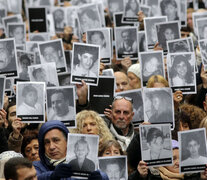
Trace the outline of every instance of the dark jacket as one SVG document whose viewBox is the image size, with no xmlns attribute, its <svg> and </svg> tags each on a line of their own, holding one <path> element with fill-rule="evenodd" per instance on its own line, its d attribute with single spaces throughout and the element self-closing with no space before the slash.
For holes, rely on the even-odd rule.
<svg viewBox="0 0 207 180">
<path fill-rule="evenodd" d="M 39 131 L 38 139 L 39 143 L 39 153 L 40 161 L 37 161 L 33 162 L 33 164 L 37 172 L 38 180 L 49 180 L 51 175 L 53 172 L 55 168 L 55 167 L 50 164 L 48 160 L 45 156 L 44 139 L 45 134 L 50 130 L 53 129 L 60 129 L 64 134 L 65 132 L 66 137 L 69 132 L 65 125 L 60 121 L 56 120 L 51 120 L 53 121 L 49 121 L 42 125 L 42 126 Z M 100 172 L 102 176 L 102 180 L 108 180 L 108 179 L 107 175 L 102 172 Z M 74 178 L 67 178 L 67 180 L 74 180 Z M 65 177 L 64 179 L 66 179 Z"/>
</svg>

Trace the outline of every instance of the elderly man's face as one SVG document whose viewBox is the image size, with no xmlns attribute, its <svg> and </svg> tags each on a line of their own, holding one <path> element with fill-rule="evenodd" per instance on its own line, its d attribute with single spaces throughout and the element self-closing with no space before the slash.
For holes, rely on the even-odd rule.
<svg viewBox="0 0 207 180">
<path fill-rule="evenodd" d="M 58 52 L 58 51 L 53 48 L 54 47 L 49 46 L 45 48 L 43 54 L 44 57 L 46 62 L 53 62 L 57 63 L 59 59 Z"/>
<path fill-rule="evenodd" d="M 121 130 L 124 130 L 129 127 L 130 122 L 131 122 L 134 115 L 134 114 L 131 102 L 123 98 L 123 99 L 114 100 L 116 101 L 113 103 L 112 112 L 112 122 L 115 126 Z"/>
<path fill-rule="evenodd" d="M 115 72 L 114 75 L 116 79 L 116 92 L 118 92 L 125 91 L 130 89 L 129 81 L 127 75 L 122 72 Z"/>
<path fill-rule="evenodd" d="M 83 143 L 85 144 L 81 143 L 78 143 L 77 147 L 76 148 L 76 154 L 77 158 L 78 158 L 82 159 L 86 157 L 88 152 L 87 145 L 88 144 Z"/>
<path fill-rule="evenodd" d="M 93 55 L 88 53 L 85 53 L 80 56 L 79 57 L 80 61 L 80 65 L 84 68 L 88 70 L 90 69 L 93 63 Z"/>
<path fill-rule="evenodd" d="M 66 139 L 63 134 L 59 129 L 52 129 L 45 134 L 44 141 L 45 152 L 48 157 L 55 160 L 59 160 L 65 158 L 67 150 L 67 143 Z"/>
<path fill-rule="evenodd" d="M 10 63 L 10 59 L 9 54 L 6 48 L 4 43 L 0 43 L 0 69 L 6 68 L 9 63 Z"/>
<path fill-rule="evenodd" d="M 52 107 L 54 111 L 57 115 L 61 117 L 62 116 L 66 115 L 67 114 L 69 110 L 68 108 L 68 104 L 64 97 L 65 96 L 61 93 L 56 93 L 52 95 L 51 98 Z"/>
</svg>

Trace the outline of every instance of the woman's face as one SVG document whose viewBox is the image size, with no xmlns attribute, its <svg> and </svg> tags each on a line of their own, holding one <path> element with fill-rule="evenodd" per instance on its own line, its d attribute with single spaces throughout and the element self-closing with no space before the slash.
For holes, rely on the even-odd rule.
<svg viewBox="0 0 207 180">
<path fill-rule="evenodd" d="M 173 152 L 173 165 L 171 166 L 166 166 L 167 169 L 171 172 L 175 173 L 179 173 L 179 149 L 174 149 Z"/>
<path fill-rule="evenodd" d="M 40 160 L 39 158 L 39 154 L 38 152 L 39 148 L 39 144 L 37 139 L 33 139 L 25 148 L 25 154 L 27 158 L 31 161 L 36 161 Z"/>
<path fill-rule="evenodd" d="M 99 133 L 99 129 L 95 119 L 94 119 L 90 117 L 89 117 L 84 120 L 83 121 L 82 129 L 81 133 L 86 134 L 91 134 L 98 135 Z"/>
<path fill-rule="evenodd" d="M 167 40 L 173 40 L 174 38 L 174 34 L 172 30 L 173 29 L 167 28 L 164 33 L 166 41 Z"/>
<path fill-rule="evenodd" d="M 121 154 L 120 155 L 120 150 L 116 147 L 113 145 L 111 147 L 107 148 L 104 152 L 102 156 L 104 157 L 107 156 L 120 156 Z"/>
<path fill-rule="evenodd" d="M 129 85 L 133 88 L 131 89 L 136 89 L 141 88 L 141 84 L 140 80 L 134 73 L 130 72 L 128 72 L 127 74 L 129 81 Z"/>
<path fill-rule="evenodd" d="M 182 61 L 180 63 L 176 65 L 176 70 L 179 76 L 184 77 L 185 76 L 187 72 L 187 68 L 185 63 Z"/>
<path fill-rule="evenodd" d="M 145 66 L 145 70 L 148 72 L 152 73 L 156 71 L 157 70 L 158 62 L 157 58 L 153 57 L 147 62 L 146 62 Z"/>
</svg>

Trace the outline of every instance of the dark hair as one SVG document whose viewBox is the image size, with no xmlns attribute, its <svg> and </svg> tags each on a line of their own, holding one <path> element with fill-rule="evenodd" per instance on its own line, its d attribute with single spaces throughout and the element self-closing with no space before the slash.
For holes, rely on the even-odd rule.
<svg viewBox="0 0 207 180">
<path fill-rule="evenodd" d="M 193 74 L 191 70 L 192 69 L 190 64 L 188 60 L 186 60 L 186 56 L 184 55 L 176 55 L 174 59 L 172 67 L 170 73 L 171 73 L 171 77 L 173 77 L 177 75 L 177 65 L 181 63 L 181 62 L 185 62 L 184 63 L 187 68 L 187 72 L 185 76 L 185 81 L 186 79 L 187 83 L 192 83 Z"/>
<path fill-rule="evenodd" d="M 103 42 L 104 40 L 104 44 L 103 47 L 106 47 L 106 43 L 104 35 L 102 31 L 93 31 L 90 35 L 90 40 L 92 43 L 92 36 L 96 34 L 98 34 L 102 40 Z"/>
<path fill-rule="evenodd" d="M 198 142 L 196 143 L 200 145 L 200 142 L 198 134 L 194 133 L 188 133 L 188 135 L 186 137 L 186 143 L 188 146 L 189 142 L 193 141 Z"/>
<path fill-rule="evenodd" d="M 19 57 L 21 58 L 19 60 L 22 65 L 23 60 L 28 60 L 26 61 L 30 64 L 28 65 L 32 64 L 30 62 L 30 58 L 25 54 Z"/>
<path fill-rule="evenodd" d="M 128 2 L 126 3 L 126 7 L 125 8 L 126 10 L 132 10 L 130 6 L 131 5 L 132 1 L 135 1 L 137 7 L 136 10 L 133 12 L 138 13 L 139 10 L 139 4 L 137 3 L 137 0 L 128 0 Z M 136 12 L 135 11 L 136 11 Z"/>
<path fill-rule="evenodd" d="M 22 93 L 23 98 L 24 97 L 30 92 L 34 92 L 36 95 L 36 97 L 38 93 L 36 88 L 35 87 L 31 85 L 28 85 L 24 87 Z"/>
<path fill-rule="evenodd" d="M 148 130 L 147 137 L 147 142 L 150 143 L 151 143 L 151 142 L 154 138 L 161 137 L 163 140 L 164 138 L 163 132 L 159 129 L 157 128 L 151 128 Z"/>
<path fill-rule="evenodd" d="M 165 12 L 165 11 L 167 5 L 171 5 L 175 7 L 176 8 L 177 8 L 177 4 L 176 4 L 175 0 L 162 0 L 160 4 L 161 11 L 162 15 L 166 15 Z"/>
<path fill-rule="evenodd" d="M 4 170 L 5 179 L 7 180 L 11 179 L 16 180 L 18 180 L 18 175 L 17 170 L 21 168 L 32 168 L 32 161 L 31 163 L 28 159 L 20 157 L 15 157 L 10 159 L 5 163 Z"/>
<path fill-rule="evenodd" d="M 98 17 L 96 16 L 94 16 L 94 11 L 92 9 L 88 9 L 88 8 L 84 10 L 80 13 L 81 17 L 81 21 L 82 21 L 82 17 L 85 16 L 87 16 L 91 19 L 95 21 L 96 19 L 98 22 Z"/>
<path fill-rule="evenodd" d="M 32 131 L 28 131 L 28 133 L 23 136 L 23 139 L 21 149 L 21 153 L 22 153 L 24 157 L 26 157 L 25 153 L 25 149 L 27 145 L 31 143 L 32 140 L 37 139 L 38 141 L 38 132 L 34 130 Z"/>
<path fill-rule="evenodd" d="M 33 77 L 36 79 L 36 75 L 39 73 L 44 71 L 45 70 L 41 67 L 34 69 L 32 73 Z"/>
</svg>

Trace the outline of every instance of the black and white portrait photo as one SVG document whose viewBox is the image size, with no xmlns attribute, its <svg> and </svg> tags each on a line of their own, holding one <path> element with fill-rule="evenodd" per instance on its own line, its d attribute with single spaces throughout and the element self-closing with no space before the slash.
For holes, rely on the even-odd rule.
<svg viewBox="0 0 207 180">
<path fill-rule="evenodd" d="M 172 86 L 173 91 L 181 90 L 184 93 L 182 94 L 196 93 L 195 82 L 196 82 L 195 75 L 195 54 L 190 52 L 186 52 L 188 53 L 181 53 L 171 54 L 169 55 L 169 59 L 167 64 L 168 74 L 168 79 L 170 86 L 171 88 Z"/>
<path fill-rule="evenodd" d="M 161 166 L 172 165 L 173 160 L 172 155 L 173 157 L 172 148 L 171 130 L 169 124 L 159 124 L 155 125 L 141 125 L 139 126 L 140 132 L 139 130 L 141 145 L 141 150 L 142 160 L 146 162 L 148 167 L 149 166 Z"/>
<path fill-rule="evenodd" d="M 2 19 L 4 27 L 7 28 L 7 24 L 10 23 L 23 23 L 23 20 L 21 14 L 16 14 L 18 15 L 14 15 L 3 17 Z"/>
<path fill-rule="evenodd" d="M 22 10 L 22 2 L 24 1 L 20 0 L 14 0 L 16 1 L 12 0 L 7 0 L 7 8 L 8 12 L 11 12 L 15 14 L 21 14 Z"/>
<path fill-rule="evenodd" d="M 7 16 L 7 10 L 2 8 L 1 6 L 0 11 L 0 25 L 3 26 L 2 18 L 3 18 Z"/>
<path fill-rule="evenodd" d="M 196 19 L 197 29 L 198 35 L 198 39 L 202 40 L 203 39 L 207 39 L 207 17 L 203 18 Z"/>
<path fill-rule="evenodd" d="M 23 122 L 30 123 L 37 123 L 44 122 L 45 120 L 45 83 L 39 82 L 38 83 L 34 82 L 17 82 L 16 92 L 17 96 L 17 117 L 21 118 L 22 123 Z"/>
<path fill-rule="evenodd" d="M 148 49 L 153 49 L 154 46 L 157 42 L 158 41 L 156 32 L 156 28 L 155 24 L 158 23 L 163 22 L 167 22 L 167 16 L 161 16 L 163 17 L 159 16 L 161 17 L 152 17 L 144 18 L 144 28 L 146 32 L 146 40 Z"/>
<path fill-rule="evenodd" d="M 104 6 L 104 2 L 102 1 L 103 2 L 99 1 L 101 2 L 94 1 L 96 4 L 98 8 L 99 13 L 101 22 L 101 26 L 104 27 L 106 27 L 105 15 Z"/>
<path fill-rule="evenodd" d="M 127 168 L 128 170 L 127 163 L 127 157 L 125 156 L 114 156 L 116 157 L 110 156 L 112 157 L 108 156 L 110 157 L 99 157 L 99 169 L 107 174 L 109 180 L 126 180 L 128 179 L 128 175 Z"/>
<path fill-rule="evenodd" d="M 114 13 L 121 12 L 125 11 L 124 10 L 124 0 L 107 0 L 108 8 L 111 19 L 113 17 Z"/>
<path fill-rule="evenodd" d="M 198 30 L 197 25 L 196 21 L 197 23 L 197 19 L 203 18 L 207 18 L 207 12 L 203 11 L 204 12 L 194 12 L 192 13 L 193 25 L 194 32 L 197 36 L 198 35 L 198 31 L 196 30 Z"/>
<path fill-rule="evenodd" d="M 53 17 L 54 21 L 55 29 L 56 33 L 59 33 L 64 31 L 64 27 L 66 26 L 66 18 L 65 9 L 62 7 L 53 7 L 52 10 Z"/>
<path fill-rule="evenodd" d="M 88 5 L 84 5 L 78 8 L 77 11 L 77 15 L 80 27 L 82 32 L 86 32 L 88 30 L 92 29 L 101 28 L 102 26 L 99 12 L 98 7 L 96 4 L 90 4 Z"/>
<path fill-rule="evenodd" d="M 26 51 L 31 52 L 33 52 L 35 55 L 35 64 L 40 64 L 41 63 L 40 60 L 40 53 L 38 47 L 38 42 L 34 41 L 33 42 L 31 41 L 26 41 Z"/>
<path fill-rule="evenodd" d="M 179 18 L 180 16 L 180 1 L 178 0 L 161 0 L 160 4 L 161 14 L 161 15 L 166 16 L 167 16 L 168 20 L 169 21 L 173 21 L 181 19 Z"/>
<path fill-rule="evenodd" d="M 137 27 L 116 27 L 114 32 L 115 34 L 116 52 L 116 58 L 120 60 L 126 58 L 124 57 L 129 57 L 133 60 L 138 58 L 138 32 Z"/>
<path fill-rule="evenodd" d="M 16 45 L 20 45 L 25 44 L 26 40 L 26 32 L 25 23 L 8 23 L 7 26 L 8 36 L 9 38 L 13 38 L 15 39 L 15 43 Z"/>
<path fill-rule="evenodd" d="M 14 38 L 10 38 L 6 39 L 1 39 L 0 42 L 0 73 L 1 75 L 5 75 L 7 77 L 17 77 L 18 73 L 17 72 L 17 60 L 16 53 L 15 42 Z"/>
<path fill-rule="evenodd" d="M 170 123 L 172 128 L 174 128 L 174 111 L 173 94 L 171 88 L 145 88 L 143 91 L 144 112 L 144 120 L 145 122 L 149 122 L 153 124 L 162 123 Z"/>
<path fill-rule="evenodd" d="M 54 5 L 55 0 L 25 0 L 25 6 L 28 7 L 33 7 L 44 6 L 49 7 Z"/>
<path fill-rule="evenodd" d="M 204 67 L 205 72 L 207 69 L 207 39 L 205 39 L 197 41 L 199 42 L 200 53 L 201 52 L 202 63 Z"/>
<path fill-rule="evenodd" d="M 69 73 L 65 73 L 63 74 L 58 74 L 59 86 L 67 86 L 71 85 L 70 81 L 71 77 L 71 74 Z"/>
<path fill-rule="evenodd" d="M 108 28 L 100 28 L 102 29 L 92 30 L 87 31 L 87 36 L 86 34 L 87 41 L 85 41 L 89 44 L 100 45 L 100 55 L 101 61 L 105 64 L 104 62 L 108 63 L 110 62 L 111 54 L 111 42 L 110 29 Z"/>
<path fill-rule="evenodd" d="M 59 83 L 57 75 L 55 63 L 53 62 L 49 63 L 47 63 L 35 65 L 29 66 L 28 69 L 30 80 L 30 81 L 39 82 L 45 82 L 46 86 L 46 87 L 59 86 Z"/>
<path fill-rule="evenodd" d="M 146 84 L 149 78 L 153 75 L 163 75 L 161 76 L 165 77 L 164 67 L 163 52 L 164 51 L 153 51 L 149 52 L 149 51 L 147 52 L 143 52 L 139 53 L 139 57 L 141 68 L 141 74 L 142 86 L 146 86 Z"/>
<path fill-rule="evenodd" d="M 47 88 L 47 118 L 49 121 L 52 120 L 57 120 L 61 121 L 68 127 L 74 127 L 76 126 L 75 119 L 76 112 L 75 103 L 75 91 L 74 86 L 68 87 L 70 86 L 66 87 L 53 87 Z"/>
<path fill-rule="evenodd" d="M 36 42 L 45 41 L 49 41 L 50 39 L 50 35 L 51 34 L 42 32 L 40 33 L 29 33 L 29 41 L 38 41 Z"/>
<path fill-rule="evenodd" d="M 179 39 L 167 41 L 167 45 L 168 53 L 173 53 L 188 52 L 194 52 L 190 50 L 192 49 L 191 48 L 190 41 L 192 41 L 192 38 L 181 38 L 183 39 Z"/>
<path fill-rule="evenodd" d="M 79 82 L 80 84 L 81 80 L 84 80 L 87 84 L 97 85 L 98 81 L 99 74 L 100 56 L 100 46 L 94 45 L 85 44 L 81 43 L 73 43 L 73 51 L 71 76 L 72 80 L 71 82 Z"/>
<path fill-rule="evenodd" d="M 77 134 L 70 134 L 69 132 L 68 136 L 67 151 L 66 161 L 71 165 L 73 172 L 72 176 L 84 176 L 86 177 L 97 168 L 98 162 L 98 150 L 99 136 L 95 135 Z"/>
<path fill-rule="evenodd" d="M 137 22 L 138 20 L 138 15 L 137 15 L 140 10 L 139 0 L 124 0 L 124 10 L 123 17 L 123 21 L 130 22 Z"/>
<path fill-rule="evenodd" d="M 134 125 L 134 127 L 138 127 L 139 124 L 143 122 L 144 122 L 144 117 L 143 102 L 142 93 L 140 89 L 136 89 L 138 90 L 130 90 L 116 93 L 116 96 L 129 97 L 133 99 L 133 109 L 134 115 L 132 121 L 132 122 Z"/>
<path fill-rule="evenodd" d="M 182 131 L 178 132 L 179 147 L 180 159 L 179 168 L 180 166 L 180 172 L 182 173 L 191 172 L 195 172 L 204 171 L 206 167 L 207 161 L 207 157 L 206 138 L 206 129 L 204 128 L 201 128 L 197 129 L 185 131 Z"/>
<path fill-rule="evenodd" d="M 47 8 L 45 7 L 29 7 L 28 9 L 29 31 L 30 33 L 31 31 L 31 33 L 35 31 L 42 32 L 47 32 Z"/>
<path fill-rule="evenodd" d="M 179 22 L 177 21 L 172 22 L 160 23 L 156 24 L 157 38 L 158 38 L 159 46 L 163 48 L 164 51 L 167 51 L 167 41 L 177 39 L 181 38 L 180 37 L 180 33 Z"/>
<path fill-rule="evenodd" d="M 138 45 L 139 49 L 139 52 L 143 52 L 147 51 L 147 50 L 146 38 L 145 31 L 139 31 L 138 33 L 138 37 L 139 47 Z"/>
<path fill-rule="evenodd" d="M 19 79 L 24 80 L 30 81 L 28 80 L 30 80 L 28 70 L 28 66 L 36 64 L 35 63 L 35 57 L 34 53 L 23 51 L 17 50 L 17 58 L 19 73 Z"/>
<path fill-rule="evenodd" d="M 151 17 L 161 16 L 161 14 L 160 10 L 161 12 L 160 7 L 160 0 L 146 0 L 146 5 L 150 6 L 151 8 Z"/>
<path fill-rule="evenodd" d="M 40 52 L 41 59 L 40 59 L 42 64 L 43 63 L 55 62 L 56 66 L 57 72 L 58 73 L 66 72 L 66 64 L 64 51 L 63 46 L 62 39 L 55 39 L 57 40 L 53 40 L 42 42 L 38 44 Z"/>
<path fill-rule="evenodd" d="M 4 76 L 0 76 L 0 109 L 2 109 L 4 105 L 4 94 L 6 87 L 5 88 L 6 81 L 6 77 Z"/>
</svg>

